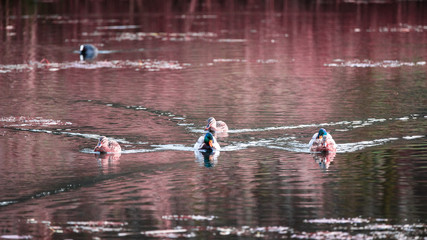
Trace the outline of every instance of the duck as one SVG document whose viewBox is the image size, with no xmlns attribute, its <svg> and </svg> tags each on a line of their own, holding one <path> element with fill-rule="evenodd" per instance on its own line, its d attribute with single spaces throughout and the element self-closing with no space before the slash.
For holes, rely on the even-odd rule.
<svg viewBox="0 0 427 240">
<path fill-rule="evenodd" d="M 98 54 L 98 50 L 94 45 L 90 44 L 84 44 L 80 46 L 80 59 L 81 61 L 88 60 L 92 60 L 96 58 Z"/>
<path fill-rule="evenodd" d="M 219 150 L 221 149 L 219 144 L 214 136 L 211 132 L 207 132 L 204 136 L 199 137 L 199 138 L 194 147 L 195 150 L 207 150 L 211 151 L 215 150 Z"/>
<path fill-rule="evenodd" d="M 336 148 L 337 146 L 334 140 L 331 135 L 325 129 L 321 128 L 319 132 L 315 133 L 309 143 L 309 151 L 312 152 L 336 152 Z"/>
<path fill-rule="evenodd" d="M 99 139 L 97 146 L 94 148 L 94 152 L 105 153 L 119 153 L 121 152 L 121 148 L 119 144 L 119 143 L 114 140 L 111 140 L 104 136 L 101 136 Z"/>
<path fill-rule="evenodd" d="M 212 133 L 224 133 L 228 132 L 228 127 L 226 123 L 222 121 L 215 121 L 217 120 L 213 117 L 209 117 L 207 121 L 207 125 L 204 129 Z"/>
</svg>

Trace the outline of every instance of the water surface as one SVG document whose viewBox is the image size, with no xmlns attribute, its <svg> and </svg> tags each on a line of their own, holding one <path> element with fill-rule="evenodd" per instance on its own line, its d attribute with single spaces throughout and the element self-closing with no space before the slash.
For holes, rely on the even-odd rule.
<svg viewBox="0 0 427 240">
<path fill-rule="evenodd" d="M 24 2 L 2 3 L 0 61 L 0 238 L 6 239 L 169 238 L 231 239 L 236 238 L 386 238 L 409 239 L 426 236 L 427 196 L 425 190 L 427 167 L 427 84 L 426 4 L 422 2 L 376 3 L 257 2 L 197 2 L 194 8 L 190 3 L 131 1 L 120 4 L 100 1 L 57 2 Z M 193 152 L 193 146 L 210 116 L 226 122 L 230 129 L 228 136 L 218 136 L 222 151 L 213 156 L 205 156 Z M 338 144 L 337 153 L 326 155 L 308 153 L 307 144 L 314 133 L 322 127 L 328 130 Z M 105 135 L 121 143 L 123 153 L 114 155 L 97 155 L 92 151 L 99 137 Z M 81 62 L 77 51 L 82 43 L 91 43 L 100 49 L 95 61 Z"/>
</svg>

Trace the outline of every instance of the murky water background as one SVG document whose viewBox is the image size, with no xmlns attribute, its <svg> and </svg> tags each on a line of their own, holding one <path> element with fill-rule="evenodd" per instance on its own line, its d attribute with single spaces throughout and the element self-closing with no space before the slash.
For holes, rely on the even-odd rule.
<svg viewBox="0 0 427 240">
<path fill-rule="evenodd" d="M 427 78 L 427 6 L 425 2 L 365 3 L 290 1 L 194 1 L 188 2 L 158 1 L 2 1 L 1 5 L 0 90 L 0 239 L 176 238 L 223 239 L 242 238 L 407 238 L 427 237 L 427 184 Z M 228 136 L 219 137 L 222 152 L 209 158 L 193 152 L 193 147 L 210 115 L 226 122 L 230 129 Z M 321 127 L 327 128 L 338 144 L 338 153 L 326 156 L 308 154 L 307 145 L 312 135 Z M 98 156 L 91 151 L 102 134 L 121 143 L 123 153 L 116 155 Z M 95 44 L 101 52 L 93 62 L 79 62 L 78 48 L 83 43 Z"/>
</svg>

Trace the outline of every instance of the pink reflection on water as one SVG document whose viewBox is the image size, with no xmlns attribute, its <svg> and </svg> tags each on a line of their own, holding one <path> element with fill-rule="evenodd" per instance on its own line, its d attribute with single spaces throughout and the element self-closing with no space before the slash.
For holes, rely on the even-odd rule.
<svg viewBox="0 0 427 240">
<path fill-rule="evenodd" d="M 3 98 L 1 112 L 7 116 L 42 116 L 40 122 L 35 118 L 16 120 L 1 139 L 2 176 L 6 176 L 0 191 L 17 197 L 47 195 L 5 208 L 4 212 L 21 218 L 22 212 L 65 223 L 67 218 L 83 218 L 78 213 L 85 212 L 90 219 L 131 218 L 137 222 L 143 218 L 153 222 L 150 228 L 172 229 L 174 222 L 163 222 L 160 217 L 178 213 L 213 212 L 217 209 L 228 209 L 237 226 L 264 224 L 263 218 L 276 224 L 283 220 L 283 211 L 296 220 L 300 214 L 324 215 L 333 196 L 322 171 L 312 171 L 313 163 L 303 156 L 285 151 L 272 152 L 257 148 L 222 155 L 214 169 L 197 168 L 192 153 L 162 152 L 116 156 L 104 155 L 93 161 L 93 155 L 83 154 L 78 150 L 92 147 L 94 139 L 89 134 L 115 136 L 129 142 L 125 148 L 132 149 L 157 144 L 192 144 L 197 136 L 177 124 L 174 114 L 186 115 L 180 121 L 202 127 L 205 118 L 213 115 L 228 122 L 231 129 L 306 124 L 329 122 L 336 118 L 362 119 L 369 115 L 376 116 L 377 106 L 385 103 L 372 100 L 388 99 L 387 105 L 394 107 L 407 98 L 395 93 L 403 85 L 419 87 L 422 83 L 401 78 L 401 67 L 390 71 L 373 67 L 365 71 L 351 67 L 356 62 L 378 63 L 383 66 L 389 58 L 424 73 L 423 66 L 411 66 L 405 58 L 425 60 L 426 54 L 422 32 L 367 31 L 406 22 L 412 26 L 425 26 L 424 11 L 416 9 L 419 3 L 401 2 L 383 5 L 323 4 L 319 2 L 245 2 L 227 1 L 220 3 L 209 1 L 199 6 L 197 1 L 174 4 L 170 1 L 131 1 L 131 5 L 100 1 L 58 2 L 51 5 L 56 15 L 44 15 L 45 8 L 38 9 L 40 15 L 23 16 L 21 10 L 29 7 L 19 1 L 9 9 L 15 17 L 0 18 L 9 31 L 3 38 L 0 87 Z M 98 182 L 95 187 L 85 186 L 72 191 L 53 195 L 44 188 L 56 189 L 52 182 L 67 183 L 76 179 L 98 177 L 98 161 L 105 174 L 127 173 L 137 169 L 131 176 Z M 102 50 L 111 51 L 100 55 L 100 61 L 90 64 L 76 62 L 78 55 L 72 53 L 83 42 L 95 43 Z M 390 193 L 391 199 L 398 198 L 410 202 L 420 197 L 403 176 L 400 180 L 405 194 Z M 327 168 L 334 159 L 335 154 L 313 157 Z M 345 59 L 341 69 L 324 66 L 335 59 Z M 248 137 L 258 138 L 262 133 L 271 139 L 283 133 L 261 132 Z M 14 131 L 24 124 L 44 131 Z M 311 130 L 298 129 L 287 133 L 300 136 Z M 399 81 L 374 81 L 378 75 Z M 43 57 L 54 64 L 38 64 Z M 236 134 L 241 142 L 248 136 Z M 288 203 L 289 210 L 283 210 L 283 202 Z M 51 135 L 52 128 L 62 128 Z M 236 232 L 225 228 L 224 233 Z M 101 206 L 94 199 L 106 204 Z"/>
<path fill-rule="evenodd" d="M 335 157 L 336 153 L 337 152 L 324 152 L 320 153 L 313 153 L 311 154 L 316 163 L 318 163 L 321 169 L 328 169 L 330 165 L 333 161 Z"/>
<path fill-rule="evenodd" d="M 100 153 L 102 154 L 95 154 L 95 157 L 100 167 L 105 171 L 104 173 L 117 172 L 121 171 L 120 170 L 118 165 L 120 164 L 119 162 L 121 155 L 120 153 L 116 153 L 112 154 Z"/>
</svg>

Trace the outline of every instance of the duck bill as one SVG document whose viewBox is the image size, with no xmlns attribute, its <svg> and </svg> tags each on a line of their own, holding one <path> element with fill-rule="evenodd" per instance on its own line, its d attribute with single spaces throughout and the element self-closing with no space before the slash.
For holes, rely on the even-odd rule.
<svg viewBox="0 0 427 240">
<path fill-rule="evenodd" d="M 94 149 L 94 151 L 100 151 L 100 150 L 102 146 L 102 142 L 100 140 Z"/>
</svg>

